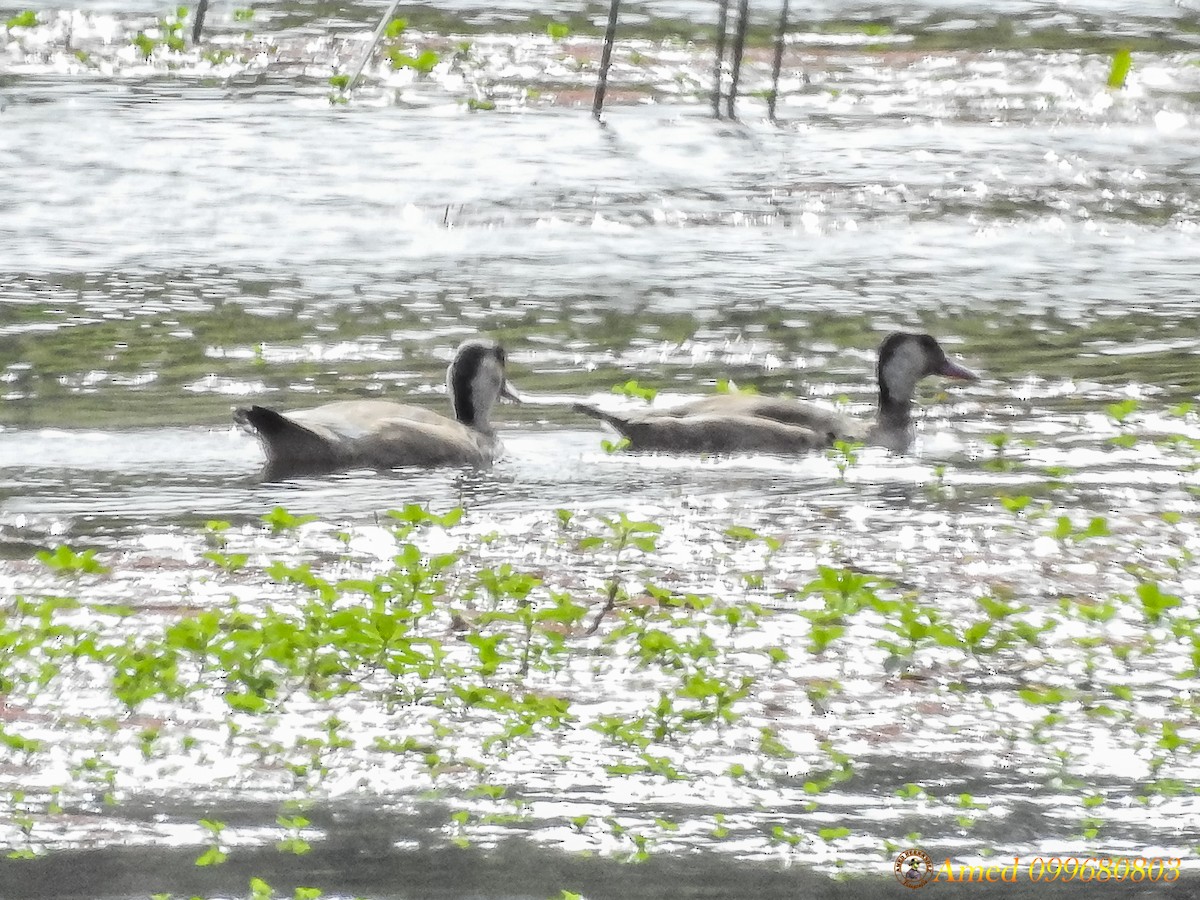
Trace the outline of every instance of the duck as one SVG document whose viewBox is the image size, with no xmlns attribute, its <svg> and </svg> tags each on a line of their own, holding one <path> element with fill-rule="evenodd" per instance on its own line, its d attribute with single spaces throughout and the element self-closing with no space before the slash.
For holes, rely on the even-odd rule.
<svg viewBox="0 0 1200 900">
<path fill-rule="evenodd" d="M 873 421 L 857 420 L 808 401 L 750 394 L 722 394 L 664 409 L 616 413 L 585 403 L 575 403 L 575 410 L 607 423 L 629 441 L 629 449 L 678 453 L 727 453 L 742 452 L 801 454 L 830 447 L 838 441 L 857 442 L 884 447 L 895 452 L 906 452 L 913 440 L 912 406 L 916 386 L 923 378 L 933 375 L 968 381 L 978 380 L 979 375 L 949 359 L 938 341 L 929 334 L 898 332 L 887 335 L 879 347 L 876 371 L 879 392 L 877 412 Z"/>
<path fill-rule="evenodd" d="M 267 456 L 266 477 L 272 480 L 299 474 L 316 474 L 359 468 L 388 469 L 403 466 L 487 466 L 500 454 L 501 445 L 490 420 L 493 408 L 500 398 L 519 403 L 519 397 L 507 379 L 505 351 L 497 342 L 483 338 L 472 338 L 459 345 L 447 370 L 446 380 L 454 418 L 418 406 L 379 399 L 339 401 L 312 408 L 283 412 L 264 406 L 238 407 L 234 412 L 235 423 L 258 437 Z"/>
</svg>

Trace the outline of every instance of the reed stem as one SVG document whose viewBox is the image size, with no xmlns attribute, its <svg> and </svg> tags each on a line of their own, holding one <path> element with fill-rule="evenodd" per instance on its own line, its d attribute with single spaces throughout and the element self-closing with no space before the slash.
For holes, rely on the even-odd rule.
<svg viewBox="0 0 1200 900">
<path fill-rule="evenodd" d="M 728 24 L 728 0 L 718 0 L 718 18 L 715 42 L 715 54 L 713 91 L 712 98 L 713 114 L 715 118 L 721 118 L 722 81 L 726 36 Z"/>
<path fill-rule="evenodd" d="M 193 27 L 192 32 L 192 43 L 196 45 L 200 41 L 206 14 L 209 3 L 209 0 L 199 0 L 196 7 Z"/>
<path fill-rule="evenodd" d="M 727 101 L 727 116 L 731 119 L 736 118 L 735 109 L 739 80 L 749 16 L 748 12 L 749 0 L 739 0 L 739 17 L 731 55 L 731 76 L 730 89 Z"/>
<path fill-rule="evenodd" d="M 789 0 L 783 0 L 779 25 L 776 37 L 772 76 L 772 84 L 768 101 L 768 117 L 771 122 L 776 122 L 776 105 L 778 94 L 778 85 L 781 72 L 789 10 Z"/>
<path fill-rule="evenodd" d="M 378 43 L 388 24 L 391 20 L 401 0 L 394 0 L 382 18 L 374 33 L 372 39 L 345 91 L 347 95 L 353 90 L 365 67 L 373 54 Z"/>
<path fill-rule="evenodd" d="M 603 107 L 607 86 L 607 82 L 616 30 L 620 0 L 611 0 L 600 65 L 598 80 L 594 97 L 592 113 L 594 118 L 599 121 Z"/>
</svg>

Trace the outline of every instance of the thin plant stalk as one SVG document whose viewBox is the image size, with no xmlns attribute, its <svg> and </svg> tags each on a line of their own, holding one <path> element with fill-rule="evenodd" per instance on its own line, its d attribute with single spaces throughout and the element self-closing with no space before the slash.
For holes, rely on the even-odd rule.
<svg viewBox="0 0 1200 900">
<path fill-rule="evenodd" d="M 192 40 L 193 44 L 199 43 L 201 37 L 207 10 L 209 4 L 209 0 L 199 0 L 196 7 L 193 27 L 192 32 Z"/>
<path fill-rule="evenodd" d="M 599 75 L 595 92 L 592 113 L 594 118 L 599 121 L 603 107 L 607 86 L 607 82 L 616 30 L 620 0 L 611 0 L 600 65 Z"/>
<path fill-rule="evenodd" d="M 748 10 L 750 0 L 739 0 L 739 18 L 731 55 L 731 78 L 730 89 L 727 101 L 727 116 L 732 119 L 736 118 L 735 109 L 741 67 L 749 15 Z"/>
<path fill-rule="evenodd" d="M 772 85 L 768 102 L 768 117 L 771 122 L 776 122 L 776 105 L 778 94 L 778 85 L 781 72 L 782 62 L 789 11 L 789 0 L 783 0 L 781 14 L 776 38 L 772 74 Z"/>
<path fill-rule="evenodd" d="M 376 29 L 368 48 L 361 59 L 353 76 L 350 80 L 345 90 L 347 94 L 353 90 L 364 69 L 374 52 L 376 46 L 399 5 L 400 0 L 393 0 Z"/>
<path fill-rule="evenodd" d="M 717 29 L 715 47 L 714 77 L 712 98 L 713 114 L 715 118 L 721 118 L 722 78 L 728 17 L 728 6 L 729 0 L 719 0 Z"/>
</svg>

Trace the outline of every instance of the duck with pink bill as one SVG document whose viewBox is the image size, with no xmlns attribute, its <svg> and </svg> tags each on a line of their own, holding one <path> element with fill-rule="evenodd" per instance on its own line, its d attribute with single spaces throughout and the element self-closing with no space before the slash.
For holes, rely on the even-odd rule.
<svg viewBox="0 0 1200 900">
<path fill-rule="evenodd" d="M 629 441 L 632 450 L 680 453 L 763 453 L 798 454 L 826 448 L 838 441 L 854 441 L 904 452 L 913 440 L 912 402 L 918 382 L 931 375 L 966 381 L 979 380 L 975 373 L 949 359 L 938 341 L 930 335 L 899 332 L 888 335 L 880 345 L 876 370 L 879 390 L 877 411 L 873 421 L 858 419 L 809 401 L 749 394 L 722 394 L 668 408 L 628 412 L 609 412 L 587 403 L 574 404 L 576 410 L 607 423 Z"/>
</svg>

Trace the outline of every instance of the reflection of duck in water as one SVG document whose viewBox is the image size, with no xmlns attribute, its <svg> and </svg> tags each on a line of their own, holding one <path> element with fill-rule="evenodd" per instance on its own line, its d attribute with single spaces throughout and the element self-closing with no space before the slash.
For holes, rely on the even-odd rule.
<svg viewBox="0 0 1200 900">
<path fill-rule="evenodd" d="M 343 401 L 285 414 L 263 406 L 236 409 L 234 419 L 259 437 L 267 454 L 267 477 L 286 477 L 290 474 L 329 472 L 354 468 L 384 469 L 401 466 L 486 465 L 499 453 L 500 445 L 489 418 L 498 398 L 517 399 L 506 379 L 504 350 L 492 340 L 472 339 L 461 344 L 446 372 L 454 419 L 421 407 L 382 400 Z"/>
<path fill-rule="evenodd" d="M 628 413 L 609 413 L 587 404 L 576 404 L 575 409 L 608 423 L 629 441 L 633 450 L 704 453 L 741 452 L 802 453 L 830 446 L 836 440 L 858 441 L 883 446 L 898 452 L 906 451 L 912 440 L 911 408 L 917 383 L 929 374 L 974 381 L 979 376 L 949 360 L 939 343 L 928 334 L 893 333 L 880 344 L 877 366 L 879 401 L 875 422 L 862 422 L 806 401 L 744 394 L 718 395 L 671 408 Z"/>
</svg>

